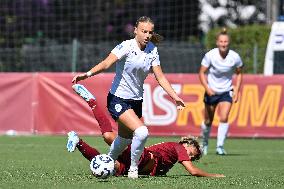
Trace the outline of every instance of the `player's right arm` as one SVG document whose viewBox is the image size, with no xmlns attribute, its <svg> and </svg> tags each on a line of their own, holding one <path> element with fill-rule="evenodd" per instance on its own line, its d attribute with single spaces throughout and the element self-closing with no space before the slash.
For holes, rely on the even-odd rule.
<svg viewBox="0 0 284 189">
<path fill-rule="evenodd" d="M 77 83 L 78 81 L 83 80 L 87 78 L 100 73 L 112 66 L 115 62 L 128 54 L 130 47 L 130 40 L 126 40 L 128 41 L 123 41 L 121 44 L 117 45 L 105 59 L 101 62 L 92 68 L 92 69 L 85 73 L 76 75 L 72 80 L 73 83 Z"/>
<path fill-rule="evenodd" d="M 77 83 L 77 82 L 85 79 L 92 76 L 102 72 L 112 66 L 118 59 L 118 58 L 115 54 L 111 53 L 110 53 L 106 59 L 105 59 L 101 62 L 95 66 L 89 71 L 85 73 L 81 74 L 75 75 L 73 79 L 72 78 L 72 83 Z"/>
<path fill-rule="evenodd" d="M 209 88 L 208 83 L 206 77 L 206 72 L 207 72 L 209 68 L 205 66 L 201 65 L 199 72 L 199 77 L 200 81 L 204 88 L 207 94 L 210 96 L 214 95 L 216 93 L 211 89 Z"/>
<path fill-rule="evenodd" d="M 190 161 L 182 161 L 181 163 L 185 168 L 192 176 L 203 177 L 225 177 L 225 175 L 221 174 L 216 174 L 208 173 L 194 166 L 192 162 Z"/>
</svg>

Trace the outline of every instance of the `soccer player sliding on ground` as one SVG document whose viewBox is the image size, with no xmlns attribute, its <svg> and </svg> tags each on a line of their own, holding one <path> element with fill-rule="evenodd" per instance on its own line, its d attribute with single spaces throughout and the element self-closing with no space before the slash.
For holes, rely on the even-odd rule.
<svg viewBox="0 0 284 189">
<path fill-rule="evenodd" d="M 164 142 L 155 144 L 144 148 L 143 152 L 139 161 L 138 170 L 139 175 L 147 175 L 154 176 L 165 175 L 174 165 L 177 162 L 181 163 L 184 167 L 190 174 L 194 176 L 215 177 L 226 177 L 222 174 L 216 174 L 208 173 L 194 166 L 192 162 L 201 158 L 202 153 L 198 142 L 194 138 L 190 137 L 182 137 L 179 142 Z M 104 139 L 107 144 L 110 145 L 117 135 L 112 131 L 111 124 L 105 114 L 100 108 L 97 104 L 95 98 L 84 86 L 76 83 L 73 87 L 74 91 L 84 99 L 88 104 L 92 110 L 93 113 L 98 122 Z M 78 136 L 74 130 L 68 133 L 67 151 L 74 152 L 76 148 L 80 151 L 83 156 L 90 161 L 96 156 L 100 154 L 98 150 L 90 146 L 85 142 L 81 139 Z M 131 152 L 130 145 L 121 153 L 115 163 L 116 175 L 127 175 L 131 163 L 130 154 Z"/>
</svg>

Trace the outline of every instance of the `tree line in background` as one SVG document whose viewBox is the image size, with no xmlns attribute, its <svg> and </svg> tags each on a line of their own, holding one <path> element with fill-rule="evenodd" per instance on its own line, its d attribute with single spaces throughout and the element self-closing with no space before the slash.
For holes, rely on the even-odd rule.
<svg viewBox="0 0 284 189">
<path fill-rule="evenodd" d="M 134 25 L 137 18 L 143 15 L 150 16 L 155 22 L 156 30 L 170 40 L 183 40 L 188 36 L 194 36 L 198 35 L 198 22 L 197 18 L 199 13 L 198 1 L 189 1 L 153 0 L 149 1 L 129 0 L 110 0 L 104 1 L 100 0 L 96 1 L 90 0 L 30 0 L 26 1 L 18 0 L 2 0 L 0 10 L 0 47 L 19 47 L 23 44 L 38 41 L 40 38 L 42 43 L 48 39 L 60 44 L 69 43 L 75 38 L 81 41 L 95 42 L 107 40 L 121 40 L 129 37 L 133 30 Z"/>
</svg>

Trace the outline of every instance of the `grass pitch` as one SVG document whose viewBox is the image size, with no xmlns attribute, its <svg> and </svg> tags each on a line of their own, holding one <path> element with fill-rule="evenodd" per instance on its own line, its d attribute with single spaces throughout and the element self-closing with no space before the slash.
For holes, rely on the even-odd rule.
<svg viewBox="0 0 284 189">
<path fill-rule="evenodd" d="M 203 157 L 195 165 L 208 172 L 225 174 L 227 178 L 214 178 L 194 177 L 189 175 L 179 163 L 171 169 L 167 177 L 142 177 L 136 180 L 132 180 L 125 177 L 111 177 L 105 180 L 97 179 L 90 174 L 89 166 L 89 162 L 77 151 L 70 153 L 65 149 L 66 141 L 66 136 L 0 136 L 0 188 L 87 188 L 105 189 L 118 188 L 129 189 L 138 188 L 161 189 L 175 188 L 179 189 L 184 188 L 220 188 L 224 189 L 229 188 L 284 188 L 284 139 L 228 139 L 226 143 L 226 148 L 229 155 L 225 156 L 219 156 L 215 155 L 215 148 L 216 140 L 210 139 L 209 154 Z M 86 141 L 97 148 L 104 153 L 108 152 L 108 147 L 103 141 L 101 137 L 81 137 Z M 148 139 L 147 145 L 163 141 L 176 141 L 180 138 L 170 137 L 166 138 L 156 137 L 152 137 Z"/>
</svg>

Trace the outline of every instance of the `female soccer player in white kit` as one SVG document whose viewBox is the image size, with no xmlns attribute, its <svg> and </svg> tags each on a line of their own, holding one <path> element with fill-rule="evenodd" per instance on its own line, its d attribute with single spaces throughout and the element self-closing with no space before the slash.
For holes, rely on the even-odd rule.
<svg viewBox="0 0 284 189">
<path fill-rule="evenodd" d="M 115 161 L 127 145 L 131 144 L 131 165 L 128 174 L 128 178 L 138 178 L 138 163 L 148 136 L 148 129 L 140 119 L 142 115 L 143 87 L 144 81 L 149 73 L 153 72 L 159 84 L 176 103 L 178 110 L 184 109 L 185 105 L 182 99 L 177 95 L 164 75 L 161 68 L 158 52 L 155 43 L 159 41 L 159 35 L 154 33 L 154 23 L 149 17 L 143 16 L 138 19 L 134 30 L 135 38 L 124 41 L 113 49 L 106 59 L 101 62 L 86 73 L 77 75 L 73 78 L 72 82 L 76 83 L 89 77 L 99 73 L 107 69 L 120 59 L 125 58 L 125 62 L 119 62 L 116 66 L 116 74 L 107 98 L 107 106 L 110 113 L 114 120 L 118 122 L 118 135 L 112 143 L 110 149 L 109 154 Z"/>
<path fill-rule="evenodd" d="M 205 110 L 204 121 L 201 126 L 202 131 L 203 143 L 203 152 L 206 156 L 208 149 L 208 139 L 210 135 L 211 127 L 213 121 L 214 115 L 217 105 L 218 105 L 220 110 L 219 114 L 220 118 L 220 122 L 218 127 L 217 140 L 217 144 L 216 153 L 219 155 L 225 155 L 224 144 L 229 127 L 228 120 L 229 113 L 233 102 L 237 102 L 240 88 L 242 80 L 242 70 L 243 64 L 241 59 L 239 55 L 234 51 L 229 49 L 230 39 L 226 29 L 224 27 L 221 32 L 217 35 L 216 39 L 216 43 L 217 47 L 207 52 L 202 60 L 199 75 L 200 80 L 205 89 L 204 101 L 205 105 Z M 234 90 L 232 83 L 232 77 L 235 72 L 236 76 L 236 84 Z M 207 73 L 207 79 L 206 76 L 206 71 Z"/>
</svg>

